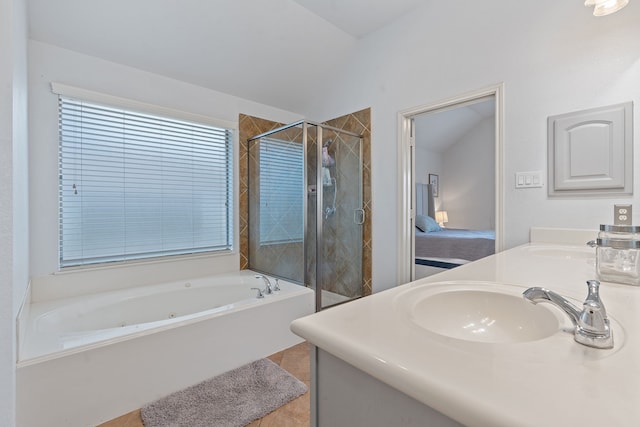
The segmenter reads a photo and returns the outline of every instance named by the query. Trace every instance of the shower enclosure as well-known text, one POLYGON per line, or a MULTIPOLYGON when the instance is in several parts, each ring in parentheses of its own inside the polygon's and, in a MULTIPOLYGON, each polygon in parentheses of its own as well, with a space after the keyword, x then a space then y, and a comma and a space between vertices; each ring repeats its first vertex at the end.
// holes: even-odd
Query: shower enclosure
POLYGON ((256 136, 248 140, 249 242, 249 268, 302 284, 316 290, 316 310, 363 296, 363 228, 364 218, 363 203, 362 136, 347 131, 307 121, 301 121, 256 136))

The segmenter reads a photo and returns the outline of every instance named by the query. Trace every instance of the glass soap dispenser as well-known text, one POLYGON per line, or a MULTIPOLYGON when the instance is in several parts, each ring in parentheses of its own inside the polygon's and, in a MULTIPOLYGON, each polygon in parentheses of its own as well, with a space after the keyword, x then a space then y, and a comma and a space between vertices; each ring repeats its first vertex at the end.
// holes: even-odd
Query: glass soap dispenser
POLYGON ((640 227, 627 225, 600 225, 600 231, 597 238, 596 261, 596 267, 598 278, 602 281, 606 281, 626 284, 640 286, 640 227))

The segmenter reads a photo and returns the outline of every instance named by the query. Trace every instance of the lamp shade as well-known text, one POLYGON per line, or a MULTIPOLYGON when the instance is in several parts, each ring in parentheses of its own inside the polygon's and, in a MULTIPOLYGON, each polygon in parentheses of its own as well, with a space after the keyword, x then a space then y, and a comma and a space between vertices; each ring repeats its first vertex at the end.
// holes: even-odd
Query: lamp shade
POLYGON ((436 211, 435 215, 435 219, 437 223, 441 226, 448 222, 448 216, 447 211, 436 211))

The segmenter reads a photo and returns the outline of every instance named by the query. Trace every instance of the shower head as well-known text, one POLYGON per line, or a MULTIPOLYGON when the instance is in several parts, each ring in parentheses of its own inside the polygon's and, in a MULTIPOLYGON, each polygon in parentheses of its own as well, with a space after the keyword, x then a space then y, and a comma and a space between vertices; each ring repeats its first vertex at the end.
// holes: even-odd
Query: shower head
POLYGON ((329 147, 333 142, 333 140, 331 139, 326 140, 323 144, 323 147, 329 147))

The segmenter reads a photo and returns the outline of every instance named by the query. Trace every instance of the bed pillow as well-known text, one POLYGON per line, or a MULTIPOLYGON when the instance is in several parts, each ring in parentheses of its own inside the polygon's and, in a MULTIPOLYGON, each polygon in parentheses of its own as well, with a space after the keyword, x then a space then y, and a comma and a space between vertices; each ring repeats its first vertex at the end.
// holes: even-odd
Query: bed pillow
POLYGON ((417 215, 415 222, 416 226, 420 231, 425 232, 429 232, 440 231, 443 229, 439 225, 434 219, 429 216, 423 215, 417 215))

